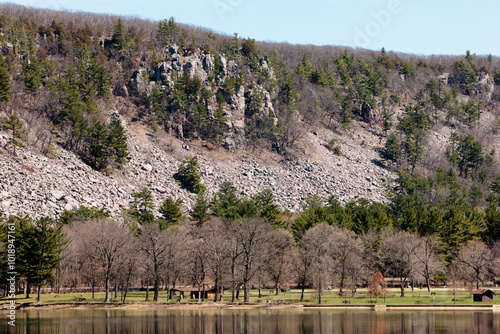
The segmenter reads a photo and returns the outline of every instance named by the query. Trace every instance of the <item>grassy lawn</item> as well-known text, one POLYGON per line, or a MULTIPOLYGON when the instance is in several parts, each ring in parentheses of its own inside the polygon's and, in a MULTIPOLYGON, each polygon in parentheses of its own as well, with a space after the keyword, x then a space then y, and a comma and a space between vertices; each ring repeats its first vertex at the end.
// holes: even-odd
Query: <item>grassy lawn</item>
MULTIPOLYGON (((471 292, 467 290, 456 290, 456 301, 453 300, 453 290, 447 290, 439 289, 433 290, 433 295, 429 294, 425 289, 416 289, 414 292, 409 289, 405 290, 405 297, 401 298, 399 289, 390 289, 385 299, 380 296, 375 304, 375 298, 370 298, 365 289, 359 289, 353 297, 349 297, 350 293, 346 296, 339 296, 338 290, 325 291, 323 297, 323 304, 328 305, 444 305, 460 305, 473 304, 490 305, 498 303, 496 299, 492 302, 473 303, 471 292)), ((46 304, 103 304, 105 293, 96 293, 93 301, 90 293, 73 293, 71 294, 41 294, 41 303, 46 304)), ((270 289, 262 289, 262 298, 258 298, 258 290, 251 290, 250 295, 250 304, 256 304, 263 303, 284 304, 299 303, 301 292, 300 290, 291 290, 288 292, 282 292, 277 296, 272 293, 270 289)), ((152 300, 153 294, 149 294, 150 302, 145 302, 146 292, 143 291, 139 292, 128 292, 126 302, 129 303, 148 303, 153 304, 152 300)), ((305 301, 300 304, 311 305, 317 304, 317 298, 315 290, 305 290, 305 301)), ((27 299, 20 295, 16 299, 16 304, 27 303, 36 303, 36 293, 32 297, 27 299)), ((167 301, 166 296, 166 292, 160 291, 160 303, 179 304, 176 300, 167 301)), ((121 304, 120 293, 114 299, 114 293, 112 293, 113 302, 111 304, 121 304)), ((224 298, 224 303, 229 303, 230 299, 230 291, 226 291, 224 298)), ((183 299, 180 304, 197 303, 197 300, 183 299)), ((0 298, 0 305, 7 303, 11 300, 6 298, 0 298)), ((240 304, 243 300, 243 291, 240 291, 240 304)), ((205 300, 206 305, 213 300, 205 300)), ((494 292, 500 294, 500 290, 494 292)))

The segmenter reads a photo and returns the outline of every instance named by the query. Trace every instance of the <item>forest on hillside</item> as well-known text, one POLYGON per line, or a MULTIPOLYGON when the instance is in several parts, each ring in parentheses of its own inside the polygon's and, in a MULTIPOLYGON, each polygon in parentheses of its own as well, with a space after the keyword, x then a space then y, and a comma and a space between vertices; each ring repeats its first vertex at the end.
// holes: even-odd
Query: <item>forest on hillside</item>
MULTIPOLYGON (((84 208, 63 211, 57 221, 46 218, 35 221, 21 213, 3 219, 3 260, 8 260, 9 226, 15 227, 17 241, 30 240, 39 245, 53 243, 47 263, 29 263, 46 249, 19 248, 22 283, 31 286, 75 287, 84 284, 94 286, 117 284, 128 286, 140 278, 154 281, 155 288, 183 283, 197 286, 210 282, 221 287, 244 285, 247 292, 251 285, 288 282, 321 288, 328 282, 344 287, 349 277, 352 285, 365 284, 375 271, 411 280, 450 280, 459 264, 464 275, 461 279, 479 284, 498 277, 496 261, 487 272, 483 264, 497 259, 500 215, 500 175, 495 147, 498 142, 500 65, 498 57, 476 55, 468 51, 462 56, 415 56, 382 50, 378 52, 330 46, 321 47, 259 42, 249 38, 220 35, 206 29, 180 24, 173 17, 158 22, 107 15, 61 12, 0 4, 0 124, 10 137, 7 153, 15 156, 17 147, 26 145, 51 157, 58 145, 72 151, 93 168, 107 174, 125 167, 130 158, 127 143, 127 130, 119 119, 123 116, 150 129, 156 136, 171 135, 185 141, 198 139, 229 150, 258 146, 292 160, 303 153, 298 144, 307 132, 323 126, 342 136, 350 136, 351 126, 362 122, 385 142, 378 162, 398 174, 395 182, 387 185, 387 204, 360 199, 341 205, 335 197, 323 198, 310 194, 301 213, 280 212, 274 202, 272 192, 266 191, 244 199, 230 183, 223 183, 211 198, 205 192, 194 157, 187 157, 175 177, 182 186, 199 197, 193 209, 186 210, 178 199, 167 199, 161 208, 154 208, 147 188, 137 193, 118 223, 104 209, 84 208), (344 237, 356 246, 349 261, 360 264, 347 273, 343 263, 329 271, 308 271, 336 258, 344 237), (103 234, 112 235, 124 256, 117 263, 88 252, 103 234), (146 266, 140 275, 131 271, 124 277, 118 269, 137 262, 124 247, 136 247, 146 266), (259 230, 259 249, 271 250, 267 255, 245 248, 250 227, 259 230), (286 279, 264 264, 289 256, 286 279), (422 251, 436 269, 422 272, 417 262, 422 251), (382 257, 392 252, 406 258, 406 268, 392 267, 401 262, 382 257), (175 254, 167 253, 180 247, 176 242, 189 240, 194 246, 175 254), (446 143, 433 140, 433 133, 447 133, 446 143), (383 247, 413 245, 403 253, 383 247), (275 234, 290 248, 273 249, 282 243, 270 238, 275 234), (219 250, 218 238, 224 236, 230 244, 219 250), (474 261, 465 260, 468 250, 475 249, 474 261), (251 272, 245 272, 249 259, 256 259, 251 272), (67 260, 82 253, 83 263, 67 260), (211 247, 214 253, 195 253, 211 247), (160 246, 161 256, 152 255, 160 246), (178 269, 169 265, 187 264, 178 269), (481 268, 468 266, 480 262, 481 268)), ((334 140, 326 146, 339 156, 343 152, 334 140)))

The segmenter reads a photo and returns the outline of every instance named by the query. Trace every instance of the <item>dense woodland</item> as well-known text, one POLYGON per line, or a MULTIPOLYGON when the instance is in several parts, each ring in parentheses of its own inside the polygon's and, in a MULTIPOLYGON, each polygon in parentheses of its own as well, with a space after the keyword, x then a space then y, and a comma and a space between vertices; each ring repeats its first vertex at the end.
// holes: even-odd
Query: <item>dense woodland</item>
MULTIPOLYGON (((326 127, 347 137, 354 122, 362 122, 386 141, 378 162, 398 174, 397 181, 387 185, 387 203, 378 203, 360 199, 343 205, 335 198, 320 198, 311 193, 301 213, 280 212, 269 189, 251 198, 241 198, 232 184, 224 182, 213 196, 206 195, 195 157, 187 157, 175 177, 182 187, 198 195, 195 206, 187 212, 179 199, 169 199, 155 209, 149 188, 133 194, 134 199, 120 217, 111 217, 105 209, 83 208, 62 212, 57 220, 46 218, 35 221, 23 214, 3 218, 4 264, 7 260, 9 226, 15 226, 19 288, 49 285, 54 289, 82 287, 103 288, 109 293, 111 287, 154 286, 153 299, 158 300, 159 289, 178 285, 217 286, 219 299, 222 289, 231 290, 234 301, 243 285, 247 302, 249 288, 285 285, 317 287, 319 297, 327 284, 339 287, 341 291, 367 285, 375 272, 410 282, 427 284, 460 280, 477 286, 496 279, 499 274, 500 177, 495 149, 499 124, 500 63, 496 57, 475 55, 467 51, 464 56, 419 57, 391 52, 256 42, 249 38, 216 34, 208 30, 176 23, 173 17, 159 22, 113 16, 40 10, 7 4, 0 6, 0 90, 1 126, 10 134, 9 149, 14 156, 17 147, 27 145, 50 156, 56 144, 74 152, 95 169, 107 173, 112 169, 124 168, 129 158, 126 128, 108 111, 115 108, 159 134, 167 132, 182 140, 199 139, 225 148, 236 130, 229 122, 232 104, 242 86, 253 93, 245 95, 244 135, 236 144, 240 148, 258 146, 291 159, 301 154, 298 144, 307 128, 326 127), (185 56, 197 54, 210 55, 214 65, 205 78, 190 75, 187 68, 179 68, 164 77, 160 69, 173 53, 185 56), (428 135, 443 128, 452 129, 446 150, 434 146, 428 135), (261 105, 267 92, 274 107, 264 114, 261 105), (231 60, 238 70, 230 75, 221 70, 231 60), (485 112, 496 117, 486 125, 480 121, 485 112), (142 91, 133 83, 145 82, 152 90, 142 91)), ((339 155, 343 153, 334 141, 327 146, 339 155)))

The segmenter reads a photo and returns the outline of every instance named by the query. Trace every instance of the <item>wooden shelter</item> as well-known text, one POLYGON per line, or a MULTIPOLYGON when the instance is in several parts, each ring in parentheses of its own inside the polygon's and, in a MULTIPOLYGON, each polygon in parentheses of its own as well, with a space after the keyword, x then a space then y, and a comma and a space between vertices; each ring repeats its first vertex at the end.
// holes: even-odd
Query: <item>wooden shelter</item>
MULTIPOLYGON (((176 288, 173 288, 169 290, 170 296, 176 296, 178 291, 181 299, 186 299, 188 294, 189 295, 189 299, 198 299, 198 287, 180 287, 176 288)), ((216 290, 215 287, 207 287, 200 289, 201 296, 205 299, 214 299, 216 290)))
POLYGON ((478 289, 472 292, 473 296, 473 300, 474 302, 478 302, 493 301, 493 300, 495 293, 492 291, 488 289, 478 289))

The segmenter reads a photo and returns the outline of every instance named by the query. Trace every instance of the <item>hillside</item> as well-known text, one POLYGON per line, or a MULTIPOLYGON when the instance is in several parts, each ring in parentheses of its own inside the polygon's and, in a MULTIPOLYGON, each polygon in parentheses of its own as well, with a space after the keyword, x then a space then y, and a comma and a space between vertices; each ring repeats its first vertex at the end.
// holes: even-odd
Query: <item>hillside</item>
POLYGON ((173 19, 157 22, 83 13, 71 13, 40 10, 7 4, 0 6, 2 67, 7 75, 0 86, 2 127, 0 134, 0 209, 8 215, 23 212, 35 217, 50 216, 81 206, 104 208, 117 217, 128 206, 133 194, 146 187, 153 191, 156 207, 167 197, 183 199, 185 212, 192 208, 197 195, 182 188, 174 176, 185 156, 197 156, 202 180, 210 197, 224 180, 232 182, 241 197, 249 197, 270 188, 279 207, 297 213, 301 211, 309 194, 325 199, 333 195, 343 204, 363 198, 375 202, 388 203, 387 190, 399 169, 425 176, 435 176, 438 167, 455 170, 461 185, 482 190, 475 206, 485 207, 491 183, 497 175, 498 159, 493 150, 498 150, 500 139, 498 132, 500 63, 496 57, 483 57, 468 53, 464 56, 420 57, 392 52, 268 43, 216 34, 208 30, 175 23, 173 19), (481 162, 463 161, 460 146, 468 135, 481 146, 481 162), (118 153, 123 144, 113 141, 112 129, 123 129, 128 155, 118 153), (6 121, 12 115, 23 124, 17 137, 6 121), (426 118, 410 125, 404 121, 411 112, 426 118), (394 134, 397 155, 385 143, 394 134))

